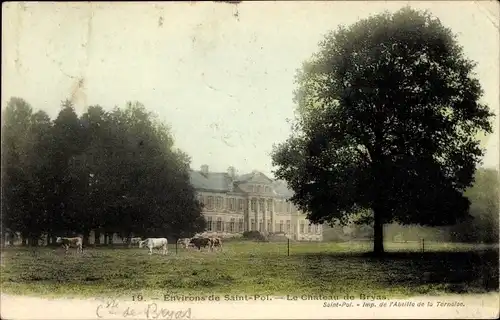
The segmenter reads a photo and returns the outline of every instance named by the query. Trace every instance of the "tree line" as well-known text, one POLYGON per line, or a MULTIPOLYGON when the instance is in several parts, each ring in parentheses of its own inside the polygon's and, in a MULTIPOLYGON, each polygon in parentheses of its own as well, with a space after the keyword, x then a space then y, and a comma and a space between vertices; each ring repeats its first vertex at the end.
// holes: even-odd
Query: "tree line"
POLYGON ((34 111, 30 104, 21 98, 11 97, 2 113, 2 231, 20 232, 24 244, 30 243, 36 245, 41 236, 46 235, 50 242, 54 242, 56 236, 83 235, 84 241, 88 245, 90 230, 95 231, 95 243, 99 245, 101 233, 107 236, 117 233, 124 238, 134 234, 148 237, 168 235, 173 238, 188 236, 205 229, 205 220, 201 213, 201 205, 189 180, 190 157, 174 146, 174 138, 168 126, 161 122, 140 103, 128 103, 122 108, 116 107, 108 112, 98 105, 88 107, 86 112, 78 116, 71 101, 63 101, 57 117, 52 120, 44 110, 34 111))
MULTIPOLYGON (((469 214, 470 212, 470 219, 448 226, 439 226, 431 227, 414 224, 410 225, 392 224, 386 225, 384 229, 384 237, 386 241, 402 242, 409 241, 419 241, 423 238, 427 241, 458 242, 475 243, 498 243, 499 239, 499 214, 500 210, 498 198, 499 190, 498 170, 491 168, 478 168, 474 176, 474 182, 473 186, 467 189, 463 194, 470 200, 469 214)), ((336 224, 330 228, 325 229, 323 235, 324 241, 345 241, 357 239, 361 239, 368 240, 373 238, 373 226, 366 224, 356 224, 354 223, 347 226, 336 224)))

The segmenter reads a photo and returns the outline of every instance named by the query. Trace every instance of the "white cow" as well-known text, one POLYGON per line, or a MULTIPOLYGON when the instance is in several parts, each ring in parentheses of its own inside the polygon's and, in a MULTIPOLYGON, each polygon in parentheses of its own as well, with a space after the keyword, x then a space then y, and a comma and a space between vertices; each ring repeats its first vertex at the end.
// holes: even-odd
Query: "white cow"
POLYGON ((178 238, 177 244, 184 248, 189 248, 190 244, 191 238, 180 238, 179 240, 178 238))
POLYGON ((168 252, 168 240, 165 238, 149 238, 139 242, 139 248, 142 248, 144 245, 144 243, 149 250, 149 254, 152 255, 152 250, 153 248, 162 249, 162 252, 165 256, 168 252))
POLYGON ((143 240, 139 237, 133 237, 129 239, 129 246, 130 248, 132 244, 137 244, 141 241, 143 240))
POLYGON ((83 239, 80 237, 74 237, 70 238, 66 237, 57 237, 56 242, 56 243, 61 244, 65 250, 65 253, 67 253, 69 248, 72 247, 76 247, 77 251, 77 253, 83 253, 83 239))

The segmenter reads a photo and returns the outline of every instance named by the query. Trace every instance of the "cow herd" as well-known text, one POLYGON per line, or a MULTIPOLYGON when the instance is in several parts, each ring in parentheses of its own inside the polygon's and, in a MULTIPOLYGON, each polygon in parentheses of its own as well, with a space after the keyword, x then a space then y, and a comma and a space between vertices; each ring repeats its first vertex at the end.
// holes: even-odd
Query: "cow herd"
POLYGON ((190 248, 195 248, 201 251, 202 248, 208 248, 208 250, 212 251, 217 248, 222 251, 222 241, 220 238, 216 237, 195 237, 193 238, 182 238, 177 241, 177 244, 187 249, 190 248))
MULTIPOLYGON (((216 249, 222 250, 222 239, 218 237, 210 237, 196 236, 192 238, 184 238, 178 239, 177 244, 183 248, 188 249, 196 249, 200 251, 205 247, 209 251, 213 251, 216 249)), ((153 255, 153 249, 157 249, 164 255, 168 254, 168 242, 167 238, 147 238, 143 240, 139 237, 128 238, 128 247, 130 248, 134 244, 138 244, 138 248, 147 248, 149 251, 149 255, 153 255)), ((82 237, 57 237, 56 243, 61 244, 67 254, 70 247, 76 248, 77 253, 83 253, 83 241, 82 237)))

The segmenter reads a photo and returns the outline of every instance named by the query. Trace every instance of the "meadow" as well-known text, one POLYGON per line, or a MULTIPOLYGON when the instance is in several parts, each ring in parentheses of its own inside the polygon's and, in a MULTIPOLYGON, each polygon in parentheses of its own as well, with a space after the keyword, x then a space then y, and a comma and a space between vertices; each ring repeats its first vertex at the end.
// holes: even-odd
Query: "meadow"
POLYGON ((171 294, 196 295, 254 294, 265 295, 313 295, 342 296, 347 294, 359 297, 360 294, 392 298, 419 295, 440 295, 454 293, 479 293, 498 291, 498 274, 499 262, 498 247, 481 246, 476 244, 425 243, 425 252, 421 251, 421 243, 385 243, 387 255, 381 258, 370 256, 371 242, 320 243, 290 243, 289 251, 286 243, 241 242, 226 242, 222 251, 206 252, 170 247, 167 257, 156 253, 151 256, 147 255, 147 249, 127 248, 121 246, 109 247, 85 248, 83 255, 77 255, 73 249, 66 256, 61 248, 2 248, 1 267, 1 281, 2 293, 58 297, 121 296, 171 294))

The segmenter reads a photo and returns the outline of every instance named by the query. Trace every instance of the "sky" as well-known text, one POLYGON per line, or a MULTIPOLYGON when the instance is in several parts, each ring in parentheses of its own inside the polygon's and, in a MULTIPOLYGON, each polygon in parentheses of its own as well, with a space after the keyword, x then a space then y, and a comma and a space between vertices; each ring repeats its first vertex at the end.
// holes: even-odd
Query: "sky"
MULTIPOLYGON (((296 87, 294 77, 303 62, 318 50, 318 43, 326 33, 340 25, 347 25, 385 10, 393 12, 408 4, 417 9, 427 9, 455 33, 467 56, 478 62, 477 75, 485 92, 483 99, 498 116, 499 106, 499 4, 495 1, 466 2, 442 1, 381 2, 375 1, 262 2, 243 2, 238 5, 206 2, 151 3, 2 3, 2 109, 11 96, 23 97, 36 109, 44 109, 53 118, 57 116, 62 100, 71 98, 79 114, 88 106, 98 104, 107 109, 124 105, 128 101, 139 101, 171 127, 177 146, 192 156, 192 169, 207 163, 210 171, 225 171, 233 165, 240 174, 258 170, 272 177, 271 153, 273 145, 286 140, 291 131, 287 120, 294 117, 293 91, 296 87)), ((494 121, 495 132, 483 141, 487 152, 484 159, 485 166, 498 168, 498 117, 494 121)))

